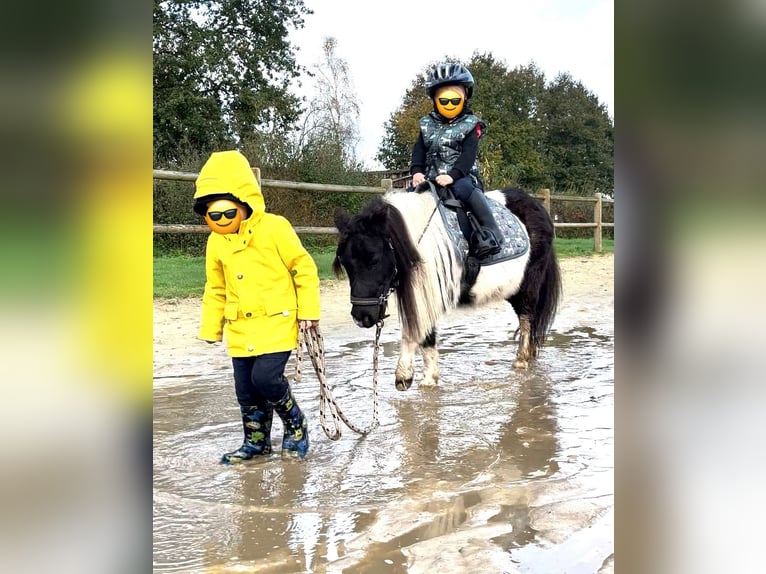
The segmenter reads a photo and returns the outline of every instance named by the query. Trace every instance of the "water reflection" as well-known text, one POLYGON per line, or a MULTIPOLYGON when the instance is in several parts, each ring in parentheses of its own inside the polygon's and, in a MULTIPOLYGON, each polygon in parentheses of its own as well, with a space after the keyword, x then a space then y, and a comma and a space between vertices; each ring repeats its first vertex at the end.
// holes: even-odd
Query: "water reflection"
MULTIPOLYGON (((332 442, 324 436, 318 421, 318 381, 304 368, 304 381, 294 386, 296 397, 310 417, 312 453, 305 461, 282 461, 277 453, 257 463, 231 467, 217 465, 219 455, 240 439, 239 417, 229 372, 215 367, 207 376, 157 380, 155 389, 154 572, 427 572, 449 563, 450 572, 475 571, 475 563, 486 565, 488 572, 516 572, 542 560, 537 554, 545 547, 547 559, 577 561, 590 548, 600 548, 581 570, 594 572, 611 551, 613 439, 613 338, 610 330, 577 328, 553 333, 544 354, 527 374, 509 371, 516 344, 508 341, 508 317, 495 312, 477 317, 456 315, 440 332, 443 380, 438 388, 397 392, 393 387, 393 373, 398 347, 398 328, 386 328, 380 367, 380 427, 367 437, 358 437, 346 428, 340 441, 332 442)), ((356 330, 351 338, 338 333, 325 337, 328 377, 344 413, 361 426, 367 425, 372 411, 371 343, 367 332, 356 330)), ((281 442, 281 423, 275 419, 272 441, 281 442)))

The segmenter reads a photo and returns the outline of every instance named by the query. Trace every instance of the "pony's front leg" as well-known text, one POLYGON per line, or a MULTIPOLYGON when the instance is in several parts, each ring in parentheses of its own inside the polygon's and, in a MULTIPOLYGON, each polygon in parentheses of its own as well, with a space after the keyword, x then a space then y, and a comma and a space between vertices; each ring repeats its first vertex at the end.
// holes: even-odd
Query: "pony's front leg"
POLYGON ((424 367, 424 375, 420 385, 423 386, 435 386, 438 382, 439 376, 438 353, 436 345, 436 332, 433 328, 428 334, 421 345, 424 367))
POLYGON ((519 343, 517 352, 517 356, 512 366, 517 369, 527 369, 529 360, 537 353, 531 342, 531 326, 529 316, 525 315, 519 315, 519 343))
POLYGON ((414 375, 414 354, 417 347, 417 343, 409 340, 403 336, 401 341, 400 350, 400 356, 395 373, 395 383, 397 390, 404 391, 410 388, 414 375))

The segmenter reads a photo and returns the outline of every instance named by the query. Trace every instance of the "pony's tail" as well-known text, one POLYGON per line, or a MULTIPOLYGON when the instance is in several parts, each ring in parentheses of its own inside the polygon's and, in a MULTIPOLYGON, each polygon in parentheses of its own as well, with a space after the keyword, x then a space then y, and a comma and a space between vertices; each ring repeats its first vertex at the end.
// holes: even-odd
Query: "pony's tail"
POLYGON ((533 320, 530 326, 531 343, 538 348, 542 347, 546 336, 551 327, 559 306, 562 294, 562 288, 561 275, 555 251, 551 248, 547 252, 543 270, 544 276, 538 295, 533 320))

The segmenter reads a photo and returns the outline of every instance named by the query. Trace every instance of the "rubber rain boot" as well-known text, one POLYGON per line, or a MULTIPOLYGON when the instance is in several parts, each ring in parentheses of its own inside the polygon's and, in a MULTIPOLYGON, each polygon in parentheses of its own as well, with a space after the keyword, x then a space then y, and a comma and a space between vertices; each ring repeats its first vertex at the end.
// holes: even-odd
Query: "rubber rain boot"
POLYGON ((284 397, 275 403, 270 403, 283 422, 284 428, 284 435, 282 443, 282 457, 293 457, 304 458, 308 452, 309 446, 309 438, 306 418, 297 404, 293 396, 289 386, 284 397))
POLYGON ((481 228, 480 232, 475 232, 470 243, 474 255, 480 259, 493 255, 500 252, 503 239, 502 233, 497 225, 484 193, 478 190, 474 190, 465 203, 468 208, 473 214, 481 228))
POLYGON ((221 464, 234 464, 249 460, 256 456, 268 455, 272 452, 270 437, 273 415, 273 408, 267 405, 266 407, 252 406, 240 406, 242 417, 244 433, 244 442, 237 450, 224 454, 221 459, 221 464))

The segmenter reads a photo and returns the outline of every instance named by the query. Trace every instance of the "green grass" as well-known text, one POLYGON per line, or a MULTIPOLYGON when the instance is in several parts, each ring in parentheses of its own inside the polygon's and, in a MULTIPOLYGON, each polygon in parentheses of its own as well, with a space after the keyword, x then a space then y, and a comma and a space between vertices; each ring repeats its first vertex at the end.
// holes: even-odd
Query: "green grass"
MULTIPOLYGON (((205 268, 204 257, 176 256, 154 257, 154 296, 160 298, 200 297, 203 293, 205 280, 205 268)), ((561 258, 576 256, 593 255, 593 239, 555 239, 556 254, 561 258)), ((331 267, 334 256, 334 247, 328 247, 310 251, 318 267, 320 279, 329 279, 334 278, 331 267)), ((602 245, 604 252, 614 252, 614 240, 604 239, 602 245)))
MULTIPOLYGON (((163 256, 154 258, 153 276, 154 280, 154 297, 167 298, 200 297, 204 291, 205 277, 205 264, 204 257, 178 256, 163 256)), ((311 253, 318 268, 320 279, 327 279, 334 278, 332 271, 332 262, 334 258, 335 248, 321 248, 311 253)))
MULTIPOLYGON (((593 238, 584 238, 570 239, 556 238, 554 241, 554 247, 559 258, 571 257, 576 256, 599 255, 593 252, 594 242, 593 238)), ((614 253, 614 240, 610 239, 602 238, 602 253, 614 253)))
POLYGON ((165 298, 175 298, 197 296, 201 296, 204 290, 205 278, 205 264, 204 257, 172 256, 154 258, 153 274, 154 280, 154 297, 165 298))

